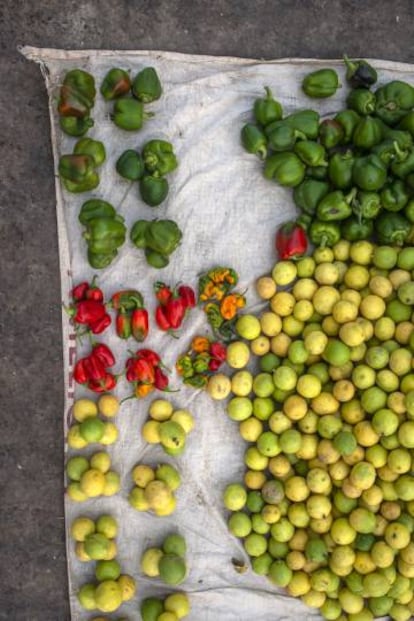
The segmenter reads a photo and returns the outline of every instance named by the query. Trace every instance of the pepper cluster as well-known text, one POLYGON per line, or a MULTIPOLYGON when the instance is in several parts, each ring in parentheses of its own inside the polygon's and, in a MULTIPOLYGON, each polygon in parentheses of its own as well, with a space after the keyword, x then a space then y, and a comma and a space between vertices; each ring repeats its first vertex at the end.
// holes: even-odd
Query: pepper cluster
POLYGON ((135 150, 130 149, 122 153, 116 163, 116 170, 121 176, 130 181, 139 181, 140 196, 145 203, 151 207, 155 207, 161 204, 168 195, 169 185, 165 175, 177 169, 178 163, 171 143, 160 139, 154 139, 147 142, 142 149, 142 154, 135 150))
POLYGON ((237 318, 238 311, 246 305, 246 299, 242 294, 234 292, 233 289, 238 281, 238 275, 232 268, 226 267, 215 267, 199 277, 198 290, 199 302, 204 304, 204 310, 207 316, 208 321, 214 332, 226 341, 231 340, 234 334, 234 324, 237 318))
POLYGON ((135 397, 140 398, 144 397, 156 389, 163 391, 168 391, 168 387, 169 381, 167 376, 162 369, 163 365, 161 359, 157 353, 148 349, 138 349, 134 355, 127 359, 125 367, 126 369, 126 378, 133 386, 135 397))
POLYGON ((86 326, 87 330, 95 334, 101 334, 111 323, 111 318, 106 310, 103 293, 101 289, 95 285, 96 276, 91 283, 84 281, 74 287, 71 292, 73 302, 69 308, 68 311, 76 327, 82 326, 86 326))
POLYGON ((137 248, 145 250, 145 257, 149 265, 155 268, 162 268, 169 264, 169 257, 175 250, 178 246, 182 237, 182 233, 177 224, 173 221, 168 219, 160 220, 154 220, 150 221, 144 220, 137 220, 132 227, 130 234, 131 241, 137 248))
POLYGON ((144 306, 144 301, 140 292, 136 290, 121 290, 112 295, 111 302, 112 308, 117 311, 116 322, 116 331, 119 338, 123 339, 127 339, 132 336, 136 341, 140 342, 144 341, 148 334, 149 328, 149 321, 148 312, 144 306))
POLYGON ((58 170, 64 186, 67 191, 74 193, 79 193, 89 191, 97 187, 99 183, 99 175, 96 169, 106 160, 106 153, 104 145, 102 142, 86 137, 76 142, 75 146, 72 154, 65 154, 60 157, 59 162, 58 170))
POLYGON ((90 117, 90 112, 94 105, 96 92, 94 79, 92 75, 80 69, 75 69, 66 73, 60 91, 58 106, 59 120, 62 131, 71 136, 79 137, 84 135, 93 126, 94 122, 90 117))
MULTIPOLYGON (((352 88, 346 99, 347 107, 332 118, 320 121, 318 112, 311 110, 300 111, 284 118, 280 104, 273 99, 269 90, 265 98, 256 100, 254 107, 255 124, 249 123, 242 128, 242 142, 248 151, 266 159, 264 169, 265 177, 287 187, 292 187, 294 201, 301 213, 298 222, 308 233, 311 241, 316 245, 332 246, 342 237, 350 242, 373 237, 380 243, 403 245, 408 238, 414 219, 414 89, 410 84, 397 80, 384 84, 374 92, 369 89, 377 81, 376 71, 365 61, 351 61, 345 57, 347 67, 346 78, 352 88)), ((332 95, 337 87, 337 76, 333 70, 323 69, 305 78, 302 86, 310 97, 323 97, 332 95)))
POLYGON ((174 334, 181 326, 190 309, 195 307, 196 303, 195 294, 192 288, 186 285, 180 285, 172 288, 162 282, 156 282, 154 286, 155 293, 158 303, 155 313, 155 319, 158 327, 163 331, 174 334))
POLYGON ((112 121, 120 128, 126 131, 135 131, 140 130, 145 120, 153 116, 153 113, 144 111, 144 105, 152 102, 160 98, 162 93, 162 89, 161 84, 155 69, 151 67, 147 67, 140 71, 135 78, 131 80, 129 73, 121 68, 113 68, 108 71, 104 78, 100 88, 100 92, 106 101, 114 101, 113 112, 111 116, 112 121))
POLYGON ((83 236, 88 245, 88 263, 95 269, 101 269, 107 267, 118 254, 118 248, 125 242, 126 230, 123 217, 118 214, 113 206, 109 203, 100 199, 90 199, 82 205, 79 215, 79 220, 86 228, 83 236))
POLYGON ((190 385, 196 388, 202 388, 206 386, 210 377, 217 371, 226 359, 226 346, 222 343, 218 341, 212 341, 208 338, 203 336, 195 336, 192 341, 189 350, 178 358, 176 364, 176 369, 178 373, 183 379, 183 383, 190 385))
POLYGON ((94 344, 89 355, 78 360, 75 365, 73 375, 75 381, 80 384, 85 385, 91 390, 98 393, 110 391, 116 386, 117 381, 117 377, 112 373, 108 369, 114 366, 116 361, 112 352, 108 346, 102 343, 94 344))

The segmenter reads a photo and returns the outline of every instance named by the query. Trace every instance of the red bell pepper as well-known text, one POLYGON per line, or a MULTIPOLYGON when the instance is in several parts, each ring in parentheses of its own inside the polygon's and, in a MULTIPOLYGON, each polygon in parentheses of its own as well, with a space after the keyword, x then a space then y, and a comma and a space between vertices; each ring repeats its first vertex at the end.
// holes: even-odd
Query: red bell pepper
POLYGON ((89 324, 97 321, 101 319, 106 313, 105 307, 103 303, 92 300, 80 300, 76 305, 72 312, 73 316, 73 322, 80 324, 89 324))
POLYGON ((104 379, 107 372, 105 366, 101 360, 95 356, 91 355, 84 359, 84 368, 87 374, 89 380, 98 381, 104 379))
POLYGON ((85 368, 85 358, 81 358, 76 362, 73 373, 73 377, 75 381, 76 382, 80 384, 85 384, 89 379, 88 373, 87 372, 85 368))
POLYGON ((116 319, 116 332, 119 338, 124 339, 128 339, 131 335, 132 331, 131 320, 131 316, 130 312, 119 310, 116 319))
POLYGON ((170 325, 170 329, 174 330, 180 327, 185 316, 186 308, 183 298, 179 297, 174 297, 169 300, 165 306, 165 313, 167 318, 170 325))
POLYGON ((161 364, 161 360, 158 354, 152 350, 148 349, 141 349, 136 351, 136 356, 145 360, 150 364, 155 367, 155 366, 159 366, 161 364))
POLYGON ((196 304, 196 301, 195 294, 192 288, 186 285, 180 285, 177 290, 179 295, 182 299, 187 309, 188 308, 194 308, 196 304))
POLYGON ((307 252, 308 242, 305 230, 293 220, 282 225, 276 233, 275 245, 279 258, 283 260, 299 258, 307 252))
POLYGON ((167 376, 159 367, 155 367, 155 376, 154 381, 155 387, 159 390, 167 390, 169 381, 167 376))
POLYGON ((138 308, 133 310, 131 316, 131 327, 132 335, 136 341, 140 342, 144 341, 148 334, 149 328, 149 319, 147 310, 144 308, 138 308))
POLYGON ((161 305, 165 305, 169 301, 173 294, 173 292, 170 287, 168 287, 165 283, 159 282, 155 282, 154 289, 156 298, 161 305))
POLYGON ((117 292, 112 296, 111 301, 111 305, 115 310, 130 311, 135 308, 143 306, 143 300, 142 296, 140 292, 136 290, 122 290, 117 292))
POLYGON ((95 392, 99 393, 106 392, 112 390, 116 386, 117 380, 115 376, 108 371, 102 379, 97 381, 93 380, 88 380, 88 388, 95 392))
POLYGON ((157 325, 161 330, 166 331, 170 330, 171 326, 169 321, 166 315, 166 307, 164 306, 157 306, 156 309, 155 314, 155 318, 157 325))
POLYGON ((154 366, 147 361, 142 358, 139 358, 135 360, 133 367, 135 373, 136 379, 140 383, 153 384, 155 379, 155 370, 154 366))
POLYGON ((109 314, 105 312, 105 315, 100 319, 95 322, 90 323, 89 325, 90 329, 93 334, 99 334, 103 332, 111 323, 111 318, 109 314))
POLYGON ((226 348, 222 343, 218 342, 213 342, 210 346, 209 352, 212 357, 213 358, 221 363, 225 361, 226 359, 226 352, 227 354, 226 348))
POLYGON ((108 346, 103 343, 99 343, 94 346, 90 355, 96 358, 101 361, 105 368, 112 367, 116 361, 114 356, 112 352, 108 346))
POLYGON ((91 283, 88 287, 85 293, 85 299, 96 300, 94 301, 103 302, 104 297, 101 289, 95 285, 96 277, 97 276, 94 276, 91 283))
POLYGON ((89 283, 85 281, 79 284, 72 289, 71 294, 72 299, 76 302, 78 302, 85 299, 86 293, 88 291, 89 287, 89 283))

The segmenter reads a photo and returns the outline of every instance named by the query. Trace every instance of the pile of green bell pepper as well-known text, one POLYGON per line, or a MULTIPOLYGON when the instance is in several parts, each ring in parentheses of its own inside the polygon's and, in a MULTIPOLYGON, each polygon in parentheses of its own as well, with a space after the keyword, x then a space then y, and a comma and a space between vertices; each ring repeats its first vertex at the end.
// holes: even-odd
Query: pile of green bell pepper
MULTIPOLYGON (((332 245, 342 238, 351 241, 371 239, 386 243, 403 245, 410 238, 414 217, 414 88, 406 82, 394 80, 374 89, 377 79, 377 71, 365 60, 349 60, 345 55, 345 81, 351 89, 345 94, 346 106, 331 118, 320 120, 317 110, 307 109, 284 115, 281 104, 274 99, 270 90, 266 88, 266 96, 255 100, 253 107, 253 119, 241 129, 241 140, 244 148, 264 161, 263 171, 265 178, 284 186, 293 188, 293 200, 299 212, 297 222, 307 230, 310 240, 316 245, 332 245)), ((322 69, 305 76, 301 88, 310 98, 324 98, 334 95, 340 85, 337 73, 332 69, 322 69)))
POLYGON ((144 220, 139 220, 134 223, 130 232, 130 237, 133 244, 140 249, 144 249, 147 263, 153 267, 159 269, 168 265, 170 256, 177 248, 182 238, 182 233, 177 224, 173 220, 154 220, 150 221, 144 220))
POLYGON ((94 104, 96 92, 94 79, 92 75, 87 72, 80 69, 73 69, 66 73, 60 90, 57 110, 58 108, 60 126, 63 132, 70 136, 79 137, 85 135, 90 128, 94 123, 92 118, 89 117, 94 104))
POLYGON ((96 170, 106 160, 106 153, 104 143, 85 137, 77 141, 74 147, 72 154, 65 154, 60 157, 59 162, 58 170, 64 186, 68 192, 79 193, 89 191, 97 187, 99 183, 99 176, 96 170))
POLYGON ((87 241, 88 251, 87 255, 89 263, 93 269, 101 269, 107 267, 113 260, 117 256, 119 247, 122 246, 126 238, 126 229, 123 217, 119 215, 111 204, 101 199, 90 199, 82 205, 79 215, 79 222, 86 227, 82 237, 87 241))

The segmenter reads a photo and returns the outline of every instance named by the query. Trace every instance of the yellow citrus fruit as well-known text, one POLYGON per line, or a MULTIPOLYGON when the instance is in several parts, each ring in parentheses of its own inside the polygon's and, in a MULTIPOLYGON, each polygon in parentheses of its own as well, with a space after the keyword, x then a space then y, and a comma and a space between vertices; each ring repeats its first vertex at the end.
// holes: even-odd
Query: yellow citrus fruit
POLYGON ((91 467, 100 471, 105 474, 109 471, 111 464, 111 458, 107 453, 102 451, 103 452, 94 453, 90 459, 90 465, 91 467))
POLYGON ((162 421, 168 420, 171 416, 173 412, 173 408, 172 404, 168 401, 164 399, 155 399, 151 404, 148 411, 149 415, 153 420, 162 421))
POLYGON ((119 411, 120 405, 119 401, 115 396, 110 394, 106 394, 101 396, 98 400, 98 409, 101 414, 107 418, 111 418, 115 416, 119 411))
POLYGON ((111 496, 117 493, 120 489, 120 479, 119 474, 115 472, 110 470, 104 476, 105 480, 104 487, 102 494, 105 496, 111 496))
POLYGON ((151 481, 155 479, 155 473, 153 469, 149 466, 144 464, 139 464, 133 468, 132 473, 132 478, 134 482, 138 487, 145 488, 147 484, 151 481))
POLYGON ((83 542, 86 536, 95 532, 95 524, 93 520, 87 517, 82 516, 75 519, 72 523, 70 529, 70 533, 73 539, 78 542, 83 542))
POLYGON ((122 600, 123 602, 131 600, 134 596, 136 592, 136 583, 134 579, 130 575, 126 574, 121 574, 117 581, 121 589, 122 600))
POLYGON ((114 443, 117 439, 119 434, 118 429, 114 423, 108 422, 104 422, 104 432, 100 440, 100 443, 106 445, 110 445, 114 443))
POLYGON ((155 420, 146 421, 142 427, 141 431, 143 439, 150 444, 155 444, 160 443, 160 433, 159 431, 160 427, 160 423, 155 420))
POLYGON ((98 412, 98 408, 95 402, 86 398, 76 400, 73 406, 73 415, 76 421, 81 422, 89 417, 93 417, 97 416, 98 412))

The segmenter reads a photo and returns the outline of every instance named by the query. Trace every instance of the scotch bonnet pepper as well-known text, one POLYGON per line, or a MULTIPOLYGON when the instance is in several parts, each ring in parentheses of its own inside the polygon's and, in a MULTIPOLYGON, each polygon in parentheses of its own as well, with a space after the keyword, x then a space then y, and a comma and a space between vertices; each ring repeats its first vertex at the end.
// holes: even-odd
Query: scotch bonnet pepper
POLYGON ((341 223, 341 234, 344 239, 348 241, 357 241, 369 239, 372 236, 374 227, 372 219, 368 220, 361 219, 357 216, 352 216, 341 223))
POLYGON ((306 109, 291 114, 283 119, 285 123, 294 129, 305 134, 307 139, 314 140, 318 137, 319 129, 319 121, 320 117, 319 113, 313 110, 306 109))
POLYGON ((354 187, 347 196, 340 190, 334 191, 329 193, 322 199, 318 205, 316 213, 318 219, 323 222, 326 222, 347 219, 352 213, 351 203, 357 191, 354 187))

